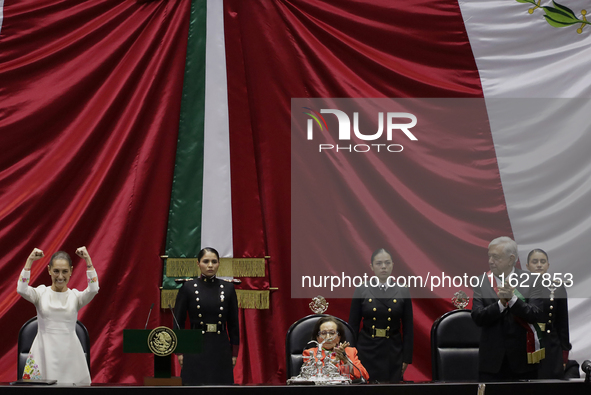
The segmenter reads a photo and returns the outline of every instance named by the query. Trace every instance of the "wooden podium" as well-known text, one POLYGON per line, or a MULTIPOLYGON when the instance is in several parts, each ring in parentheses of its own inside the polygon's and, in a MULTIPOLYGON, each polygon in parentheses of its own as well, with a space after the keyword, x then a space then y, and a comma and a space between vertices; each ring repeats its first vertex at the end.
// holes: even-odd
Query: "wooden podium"
POLYGON ((150 353, 154 354, 154 377, 144 377, 144 385, 149 386, 178 386, 182 385, 182 381, 180 377, 171 377, 171 359, 175 353, 200 353, 202 349, 202 333, 198 330, 171 330, 165 327, 160 327, 152 330, 148 329, 125 329, 123 332, 123 349, 124 353, 150 353), (154 352, 149 344, 155 334, 153 332, 159 330, 169 333, 174 333, 173 340, 174 346, 168 355, 159 355, 154 352))

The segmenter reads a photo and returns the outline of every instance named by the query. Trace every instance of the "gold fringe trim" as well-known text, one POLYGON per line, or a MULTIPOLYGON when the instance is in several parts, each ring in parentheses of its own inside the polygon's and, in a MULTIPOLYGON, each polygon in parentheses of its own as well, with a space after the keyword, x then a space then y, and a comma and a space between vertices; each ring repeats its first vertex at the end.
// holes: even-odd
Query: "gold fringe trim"
MULTIPOLYGON (((221 277, 265 277, 265 258, 220 258, 220 266, 217 275, 221 277)), ((198 260, 195 258, 168 258, 166 261, 166 276, 171 278, 186 277, 196 277, 201 274, 199 269, 198 260)))
MULTIPOLYGON (((232 263, 232 258, 220 258, 220 265, 217 274, 218 277, 235 277, 233 270, 232 263)), ((197 277, 201 274, 200 270, 198 269, 197 277)))
MULTIPOLYGON (((236 290, 238 305, 239 308, 248 309, 269 309, 269 297, 270 293, 267 289, 262 291, 256 290, 236 290)), ((173 308, 174 308, 178 291, 177 289, 163 289, 161 292, 161 309, 168 309, 169 304, 173 308)))
POLYGON ((163 309, 168 309, 169 304, 173 309, 175 306, 176 298, 178 293, 178 289, 162 289, 161 292, 161 306, 159 306, 163 309))
POLYGON ((265 277, 265 258, 222 258, 222 262, 225 259, 232 259, 232 266, 234 273, 234 277, 265 277))
POLYGON ((198 267, 198 262, 196 258, 168 258, 166 261, 166 276, 175 278, 176 277, 194 277, 199 270, 198 267))
POLYGON ((267 290, 260 291, 258 290, 236 290, 238 302, 238 307, 246 309, 269 309, 269 298, 270 292, 267 290))

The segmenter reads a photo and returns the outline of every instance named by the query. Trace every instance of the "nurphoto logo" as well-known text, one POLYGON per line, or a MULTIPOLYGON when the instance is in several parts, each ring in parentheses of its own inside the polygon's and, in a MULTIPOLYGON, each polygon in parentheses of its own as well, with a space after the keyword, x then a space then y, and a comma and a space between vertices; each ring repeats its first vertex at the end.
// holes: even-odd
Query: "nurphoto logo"
MULTIPOLYGON (((360 121, 359 112, 353 112, 353 122, 351 126, 351 117, 344 111, 336 109, 322 109, 318 112, 308 107, 301 107, 305 110, 304 113, 310 117, 307 121, 307 140, 314 140, 314 128, 316 132, 325 133, 329 133, 328 125, 325 118, 322 114, 331 114, 335 116, 338 123, 338 138, 339 142, 350 142, 353 134, 357 139, 365 141, 376 141, 382 137, 385 129, 386 138, 387 142, 391 142, 395 136, 404 134, 409 140, 416 141, 419 139, 409 130, 417 125, 417 117, 413 114, 405 112, 377 112, 377 120, 378 126, 376 132, 365 130, 364 134, 360 129, 360 121)), ((372 144, 319 144, 319 152, 328 151, 333 150, 337 152, 343 151, 352 152, 368 152, 372 150, 388 152, 401 152, 404 147, 400 144, 370 143, 372 144)))

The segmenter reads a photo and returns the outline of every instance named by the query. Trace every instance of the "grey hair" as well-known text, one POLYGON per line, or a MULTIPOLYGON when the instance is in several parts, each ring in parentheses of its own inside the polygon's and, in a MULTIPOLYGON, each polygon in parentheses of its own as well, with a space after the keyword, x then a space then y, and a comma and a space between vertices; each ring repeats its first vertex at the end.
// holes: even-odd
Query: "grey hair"
POLYGON ((505 236, 501 236, 492 240, 489 244, 489 248, 500 244, 503 245, 503 251, 507 256, 511 255, 515 255, 515 263, 518 257, 518 248, 517 244, 514 240, 509 237, 505 236))

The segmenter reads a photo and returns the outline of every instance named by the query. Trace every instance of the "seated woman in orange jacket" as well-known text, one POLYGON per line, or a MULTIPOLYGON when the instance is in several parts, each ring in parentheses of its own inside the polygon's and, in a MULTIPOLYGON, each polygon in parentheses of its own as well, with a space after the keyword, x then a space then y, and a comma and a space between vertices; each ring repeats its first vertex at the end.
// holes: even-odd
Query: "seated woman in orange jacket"
MULTIPOLYGON (((349 343, 346 340, 345 329, 343 324, 332 316, 327 316, 318 320, 312 332, 311 340, 317 341, 319 344, 325 341, 323 345, 322 354, 323 361, 327 356, 342 372, 347 365, 351 380, 359 379, 362 375, 367 382, 369 375, 358 358, 357 353, 357 349, 353 347, 348 347, 349 343)), ((304 360, 317 353, 318 347, 307 349, 303 351, 304 360)))

